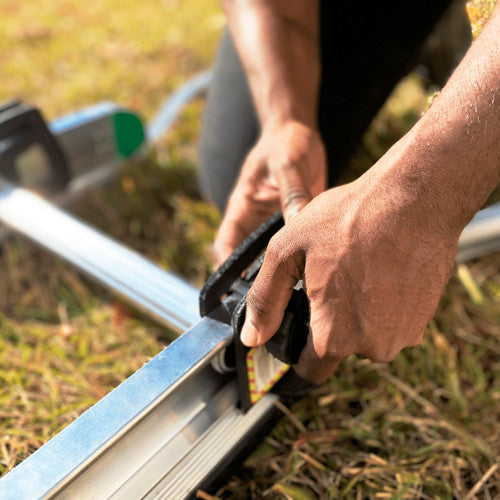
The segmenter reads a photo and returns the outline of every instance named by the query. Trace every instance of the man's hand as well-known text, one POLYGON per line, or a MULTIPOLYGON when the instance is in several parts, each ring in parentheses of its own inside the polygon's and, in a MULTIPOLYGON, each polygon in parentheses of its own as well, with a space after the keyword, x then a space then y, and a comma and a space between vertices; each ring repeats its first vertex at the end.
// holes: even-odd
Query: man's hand
POLYGON ((262 345, 276 332, 281 322, 294 286, 302 276, 310 304, 310 332, 307 343, 295 368, 301 376, 315 382, 322 382, 334 371, 341 360, 352 354, 359 354, 375 361, 385 362, 393 359, 401 349, 420 343, 425 327, 433 315, 454 263, 459 231, 445 230, 433 218, 425 199, 417 199, 407 185, 399 182, 391 167, 397 154, 392 152, 368 173, 353 183, 327 191, 316 198, 270 241, 261 271, 247 297, 246 321, 242 333, 242 341, 249 346, 262 345))
POLYGON ((426 325, 433 315, 452 268, 459 235, 467 223, 483 205, 500 180, 500 37, 500 4, 497 3, 488 23, 429 110, 405 137, 393 146, 369 171, 353 183, 319 194, 270 241, 263 265, 247 298, 247 316, 242 332, 242 341, 249 346, 262 345, 275 333, 281 322, 294 285, 302 276, 310 304, 310 335, 296 367, 299 374, 315 382, 322 382, 334 371, 340 360, 351 354, 359 354, 376 361, 390 361, 402 348, 419 344, 426 325))
POLYGON ((261 127, 261 137, 245 161, 236 186, 228 202, 225 215, 214 245, 215 260, 218 265, 233 251, 235 247, 261 223, 281 207, 287 222, 313 197, 326 188, 326 165, 324 148, 316 129, 317 117, 317 103, 320 71, 319 62, 319 1, 287 0, 253 0, 224 0, 223 4, 226 12, 231 33, 246 73, 261 127))
POLYGON ((237 183, 232 193, 214 245, 215 263, 220 264, 229 256, 239 243, 264 221, 281 207, 286 222, 296 215, 308 202, 326 188, 326 163, 324 147, 318 132, 300 122, 290 120, 282 124, 269 126, 264 130, 260 139, 245 161, 237 183))

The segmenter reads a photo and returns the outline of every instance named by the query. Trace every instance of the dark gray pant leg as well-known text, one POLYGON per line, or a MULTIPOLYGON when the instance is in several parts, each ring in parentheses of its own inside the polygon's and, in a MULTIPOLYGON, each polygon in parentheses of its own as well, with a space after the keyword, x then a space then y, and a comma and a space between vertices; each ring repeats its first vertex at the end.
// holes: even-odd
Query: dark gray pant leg
POLYGON ((199 182, 203 194, 214 202, 223 213, 228 198, 234 186, 244 159, 258 138, 259 130, 258 121, 245 74, 228 30, 226 30, 223 36, 216 56, 213 79, 208 92, 203 118, 200 145, 200 159, 199 182))
MULTIPOLYGON (((351 19, 357 13, 352 3, 321 0, 321 39, 322 79, 319 97, 319 128, 327 150, 330 186, 334 184, 371 121, 396 84, 415 65, 418 49, 451 0, 434 0, 430 2, 402 2, 398 0, 387 0, 383 2, 363 2, 363 8, 355 23, 345 23, 338 20, 351 19)), ((210 88, 203 121, 200 154, 201 160, 200 183, 203 192, 223 210, 236 180, 242 163, 259 135, 258 122, 245 75, 228 31, 224 35, 216 58, 214 79, 210 88)))

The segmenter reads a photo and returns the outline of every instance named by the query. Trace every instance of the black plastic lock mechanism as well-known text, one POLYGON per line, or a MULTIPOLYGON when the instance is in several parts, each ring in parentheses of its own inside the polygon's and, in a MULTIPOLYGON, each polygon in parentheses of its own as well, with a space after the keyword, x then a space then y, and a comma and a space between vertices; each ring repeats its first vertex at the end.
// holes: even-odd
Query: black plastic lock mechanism
POLYGON ((294 289, 279 329, 271 339, 263 346, 255 348, 247 348, 241 341, 240 336, 245 317, 246 305, 246 295, 257 275, 263 261, 265 248, 271 238, 283 225, 282 213, 276 213, 247 238, 206 282, 200 294, 200 314, 234 326, 234 343, 223 353, 224 359, 217 363, 218 371, 236 369, 240 393, 240 405, 243 411, 247 411, 265 394, 271 390, 285 397, 295 397, 304 395, 312 388, 312 384, 299 377, 290 366, 297 362, 301 352, 307 341, 309 329, 309 306, 306 294, 299 285, 294 289))
POLYGON ((43 194, 52 194, 63 190, 69 181, 69 176, 67 160, 59 144, 48 128, 39 110, 31 106, 14 101, 0 106, 0 177, 19 186, 33 189, 43 194))

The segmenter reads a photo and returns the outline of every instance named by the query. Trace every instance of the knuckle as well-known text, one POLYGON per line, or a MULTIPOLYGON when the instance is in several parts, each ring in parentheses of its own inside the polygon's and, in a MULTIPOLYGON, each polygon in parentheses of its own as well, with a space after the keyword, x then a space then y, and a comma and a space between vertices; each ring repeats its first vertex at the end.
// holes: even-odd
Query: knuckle
POLYGON ((341 360, 318 357, 314 351, 309 351, 302 356, 298 364, 294 368, 301 377, 318 384, 325 382, 328 378, 337 368, 340 361, 341 360))
POLYGON ((320 306, 316 304, 312 307, 310 327, 311 346, 317 358, 326 362, 337 362, 347 357, 355 352, 354 346, 351 337, 345 334, 344 330, 335 327, 338 317, 330 312, 328 307, 320 306))
POLYGON ((293 158, 292 158, 288 155, 284 156, 286 157, 281 158, 281 161, 275 165, 276 170, 279 170, 285 173, 293 171, 297 169, 297 167, 296 163, 293 158))
POLYGON ((266 250, 265 262, 269 269, 280 272, 285 275, 293 277, 298 281, 302 276, 304 268, 305 262, 303 251, 301 250, 300 243, 297 238, 293 238, 288 233, 285 227, 273 236, 270 241, 266 250))
POLYGON ((316 334, 313 338, 314 351, 317 357, 322 360, 325 360, 330 358, 333 359, 337 357, 337 350, 335 346, 330 342, 330 335, 320 335, 316 334))
POLYGON ((425 332, 425 328, 414 333, 409 341, 408 340, 407 346, 410 347, 415 347, 421 344, 423 340, 425 332))
POLYGON ((332 368, 331 372, 327 373, 328 372, 322 372, 318 373, 316 368, 306 365, 301 363, 294 368, 299 375, 301 377, 307 380, 316 384, 320 384, 324 383, 333 372, 335 368, 332 368))
POLYGON ((392 342, 390 345, 384 346, 377 346, 367 357, 373 361, 379 363, 387 363, 393 360, 400 352, 400 348, 396 347, 392 342))
POLYGON ((383 353, 377 352, 376 352, 367 357, 372 360, 371 361, 378 363, 385 363, 390 362, 392 358, 389 357, 383 353))
POLYGON ((268 244, 266 251, 266 259, 270 262, 275 266, 279 265, 284 261, 286 252, 287 242, 280 231, 273 235, 268 244))
POLYGON ((346 344, 342 345, 336 341, 334 332, 328 330, 327 333, 320 335, 316 334, 313 339, 314 352, 318 359, 325 363, 330 364, 339 362, 341 360, 346 358, 354 352, 350 345, 346 344))
POLYGON ((348 356, 349 353, 344 349, 340 352, 339 345, 335 338, 335 332, 331 329, 330 325, 323 325, 323 329, 318 329, 317 323, 315 328, 311 329, 306 346, 302 352, 299 362, 295 367, 298 374, 302 377, 315 383, 323 383, 337 368, 341 360, 348 356))

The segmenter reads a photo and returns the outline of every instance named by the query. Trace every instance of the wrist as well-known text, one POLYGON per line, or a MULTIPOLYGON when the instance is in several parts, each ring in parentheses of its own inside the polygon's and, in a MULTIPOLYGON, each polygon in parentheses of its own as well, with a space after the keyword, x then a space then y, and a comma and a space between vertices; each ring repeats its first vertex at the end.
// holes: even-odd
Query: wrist
POLYGON ((463 229, 475 212, 469 209, 457 187, 459 174, 454 170, 454 159, 426 141, 412 131, 397 143, 361 178, 366 177, 364 183, 373 198, 382 206, 382 212, 388 211, 391 217, 400 217, 401 230, 411 233, 426 234, 433 238, 442 237, 448 241, 457 240, 463 229))
MULTIPOLYGON (((290 83, 290 77, 286 78, 268 78, 264 75, 254 79, 259 84, 253 85, 252 91, 258 114, 262 130, 269 128, 278 128, 285 123, 294 122, 298 122, 316 130, 318 121, 317 117, 318 83, 309 82, 309 84, 299 87, 290 83)), ((314 82, 320 78, 313 78, 314 82)), ((250 74, 250 82, 253 79, 250 74)), ((313 68, 310 73, 314 73, 313 68)))
POLYGON ((475 214, 482 208, 500 180, 500 162, 497 138, 498 131, 486 129, 480 133, 472 127, 466 111, 462 113, 458 110, 448 110, 448 100, 437 103, 436 108, 428 111, 409 134, 408 149, 410 153, 410 160, 402 171, 404 179, 415 179, 417 191, 439 222, 454 231, 458 236, 475 214))
POLYGON ((500 5, 496 9, 480 36, 472 45, 468 52, 428 111, 405 137, 394 146, 374 167, 371 176, 382 176, 393 184, 406 204, 418 214, 424 228, 435 228, 458 236, 467 223, 483 205, 500 180, 500 128, 499 124, 500 108, 498 81, 500 74, 500 45, 498 36, 500 5))
POLYGON ((314 133, 319 133, 316 121, 309 117, 305 117, 293 112, 285 112, 281 110, 278 112, 269 114, 261 123, 262 135, 274 136, 285 130, 296 129, 308 130, 314 133))

